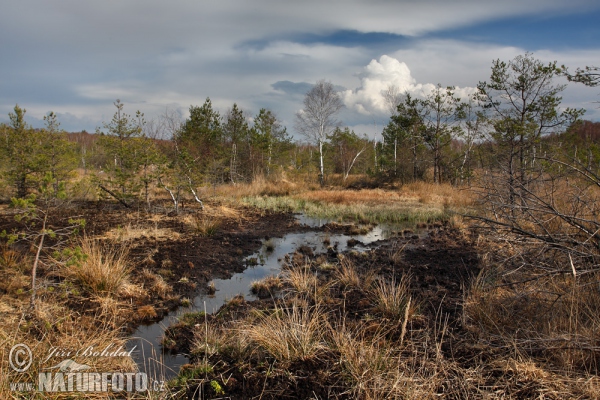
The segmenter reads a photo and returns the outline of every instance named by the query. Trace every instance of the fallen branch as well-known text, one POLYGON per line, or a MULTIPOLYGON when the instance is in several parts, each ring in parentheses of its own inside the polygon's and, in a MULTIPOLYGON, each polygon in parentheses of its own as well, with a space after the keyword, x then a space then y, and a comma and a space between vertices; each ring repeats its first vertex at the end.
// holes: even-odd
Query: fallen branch
POLYGON ((125 201, 120 198, 114 193, 108 189, 103 186, 104 185, 99 185, 99 187, 117 200, 123 205, 127 208, 131 208, 125 201))

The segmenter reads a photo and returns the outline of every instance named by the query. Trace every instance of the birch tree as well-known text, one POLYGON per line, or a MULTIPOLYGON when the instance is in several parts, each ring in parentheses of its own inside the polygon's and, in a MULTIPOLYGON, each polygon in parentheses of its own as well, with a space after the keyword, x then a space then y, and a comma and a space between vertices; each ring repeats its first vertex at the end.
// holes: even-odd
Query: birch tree
POLYGON ((297 130, 301 133, 319 149, 319 181, 322 187, 324 184, 324 169, 323 146, 326 142, 328 137, 339 124, 335 117, 344 106, 339 95, 335 90, 333 84, 320 79, 306 95, 303 103, 304 107, 296 114, 297 130))

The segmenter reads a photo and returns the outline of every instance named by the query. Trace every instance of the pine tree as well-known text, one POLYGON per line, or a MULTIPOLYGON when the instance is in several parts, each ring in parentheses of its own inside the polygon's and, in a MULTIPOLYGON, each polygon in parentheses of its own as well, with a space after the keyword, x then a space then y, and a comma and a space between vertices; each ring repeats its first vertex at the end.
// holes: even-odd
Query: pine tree
POLYGON ((44 141, 43 152, 48 171, 52 179, 52 186, 54 197, 57 197, 68 181, 72 176, 77 164, 76 144, 68 140, 66 132, 60 130, 60 125, 54 112, 49 112, 44 118, 46 125, 43 132, 44 136, 44 141))
POLYGON ((223 126, 223 131, 225 146, 229 161, 229 178, 232 183, 236 183, 239 180, 244 178, 244 165, 247 169, 249 158, 249 134, 250 130, 243 112, 234 102, 232 109, 227 114, 225 122, 223 126))
POLYGON ((271 175, 271 170, 274 163, 273 156, 281 153, 281 146, 289 141, 286 128, 281 125, 272 111, 262 108, 254 119, 253 136, 253 141, 256 147, 261 151, 262 157, 262 165, 267 176, 271 175))
POLYGON ((17 198, 25 198, 31 189, 37 190, 41 182, 49 168, 45 147, 48 142, 43 131, 33 129, 24 121, 26 110, 16 105, 14 108, 14 113, 9 113, 10 125, 6 126, 2 129, 2 137, 0 143, 0 150, 6 163, 4 175, 10 185, 14 186, 17 198))
POLYGON ((118 98, 114 104, 117 109, 110 123, 105 123, 103 129, 107 132, 97 131, 100 136, 100 144, 108 158, 104 167, 107 173, 107 177, 101 180, 101 188, 115 196, 122 202, 138 193, 141 185, 138 174, 142 164, 140 153, 142 132, 145 121, 142 113, 138 110, 134 119, 123 111, 124 105, 118 98), (114 194, 113 189, 120 191, 118 196, 114 194))

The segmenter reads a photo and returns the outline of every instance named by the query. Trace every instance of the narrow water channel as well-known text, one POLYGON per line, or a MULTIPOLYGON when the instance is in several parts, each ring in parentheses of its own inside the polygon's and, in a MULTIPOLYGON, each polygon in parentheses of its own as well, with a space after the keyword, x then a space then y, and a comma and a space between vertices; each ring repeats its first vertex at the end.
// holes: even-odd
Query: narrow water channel
MULTIPOLYGON (((271 238, 267 247, 264 241, 262 248, 254 254, 245 259, 249 266, 241 273, 237 273, 228 279, 213 279, 216 290, 215 295, 199 295, 195 297, 191 307, 181 309, 174 315, 169 315, 159 322, 145 326, 141 326, 133 333, 128 345, 130 349, 135 345, 134 358, 140 370, 159 380, 168 379, 176 376, 181 366, 189 362, 188 357, 184 354, 172 354, 168 352, 162 352, 160 342, 166 328, 176 321, 179 315, 187 312, 198 311, 215 312, 228 300, 237 295, 242 295, 248 300, 254 300, 258 298, 250 292, 250 286, 253 281, 259 280, 270 275, 276 275, 281 271, 282 261, 286 255, 303 246, 309 246, 315 254, 327 251, 327 246, 323 243, 325 238, 329 239, 330 244, 340 252, 347 250, 349 239, 357 240, 361 243, 351 248, 358 250, 366 250, 364 246, 376 241, 390 237, 394 232, 392 227, 379 225, 365 234, 354 235, 334 234, 318 231, 288 234, 281 238, 271 238)), ((331 221, 297 215, 298 223, 317 229, 331 221)))

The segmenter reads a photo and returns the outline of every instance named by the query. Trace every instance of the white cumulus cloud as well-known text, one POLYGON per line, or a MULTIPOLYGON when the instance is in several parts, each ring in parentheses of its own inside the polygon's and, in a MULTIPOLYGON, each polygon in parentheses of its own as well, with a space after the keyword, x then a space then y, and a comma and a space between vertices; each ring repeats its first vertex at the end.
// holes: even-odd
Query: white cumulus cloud
MULTIPOLYGON (((356 89, 343 91, 340 94, 346 106, 350 109, 366 115, 380 115, 389 113, 389 106, 384 95, 388 88, 392 88, 401 94, 408 93, 414 97, 425 98, 436 87, 436 83, 418 83, 412 75, 407 64, 387 55, 382 55, 378 61, 374 59, 367 65, 359 76, 361 85, 356 89)), ((465 97, 474 92, 475 88, 467 87, 465 88, 456 88, 455 92, 458 97, 465 97)))

